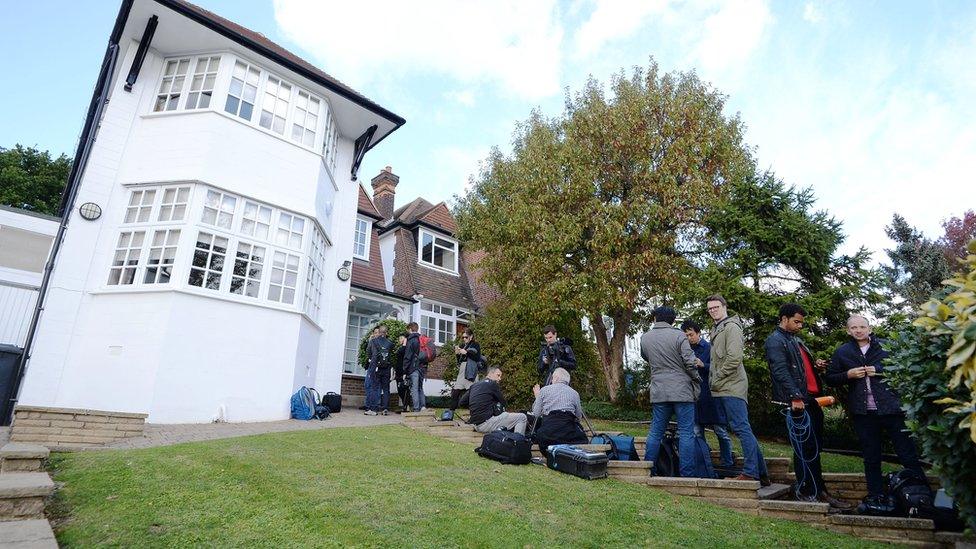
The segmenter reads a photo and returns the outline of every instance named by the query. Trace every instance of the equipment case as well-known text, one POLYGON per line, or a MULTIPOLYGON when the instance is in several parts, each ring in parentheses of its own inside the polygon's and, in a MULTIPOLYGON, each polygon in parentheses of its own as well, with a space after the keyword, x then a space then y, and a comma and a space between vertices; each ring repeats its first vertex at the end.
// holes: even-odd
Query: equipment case
POLYGON ((589 480, 607 477, 608 456, 603 452, 590 452, 573 445, 553 445, 548 447, 547 465, 552 469, 589 480))

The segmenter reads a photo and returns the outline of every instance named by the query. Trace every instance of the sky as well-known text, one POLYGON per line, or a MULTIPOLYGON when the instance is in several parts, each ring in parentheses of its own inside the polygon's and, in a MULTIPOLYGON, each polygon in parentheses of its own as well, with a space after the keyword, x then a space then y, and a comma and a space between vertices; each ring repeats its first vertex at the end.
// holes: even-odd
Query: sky
MULTIPOLYGON (((421 195, 434 203, 464 193, 469 178, 494 146, 508 153, 515 124, 537 109, 549 117, 561 114, 567 92, 578 91, 589 76, 606 83, 613 75, 656 60, 664 71, 693 71, 728 97, 725 114, 740 116, 760 167, 772 170, 788 184, 813 188, 820 208, 840 219, 848 236, 845 253, 866 245, 880 261, 889 242, 882 231, 896 211, 933 238, 940 236, 942 220, 976 208, 976 26, 976 3, 967 1, 916 1, 595 0, 389 1, 324 2, 317 0, 196 0, 201 6, 265 35, 403 117, 408 123, 368 154, 360 173, 366 182, 388 164, 400 178, 397 206, 421 195)), ((0 51, 5 52, 0 90, 0 147, 17 143, 73 155, 107 39, 120 3, 116 0, 1 2, 0 51)))

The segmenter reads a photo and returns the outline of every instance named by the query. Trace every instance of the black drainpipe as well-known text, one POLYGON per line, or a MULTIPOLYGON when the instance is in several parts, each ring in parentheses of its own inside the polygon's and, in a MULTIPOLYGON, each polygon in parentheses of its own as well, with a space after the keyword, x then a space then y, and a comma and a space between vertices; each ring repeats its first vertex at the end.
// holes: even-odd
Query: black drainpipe
POLYGON ((10 425, 14 406, 18 400, 19 392, 30 357, 40 317, 43 310, 47 292, 58 254, 71 216, 79 186, 88 161, 105 105, 107 104, 119 52, 119 42, 130 12, 133 0, 123 0, 103 61, 75 156, 60 206, 61 222, 55 237, 47 260, 23 351, 15 370, 9 395, 4 395, 0 425, 10 425))

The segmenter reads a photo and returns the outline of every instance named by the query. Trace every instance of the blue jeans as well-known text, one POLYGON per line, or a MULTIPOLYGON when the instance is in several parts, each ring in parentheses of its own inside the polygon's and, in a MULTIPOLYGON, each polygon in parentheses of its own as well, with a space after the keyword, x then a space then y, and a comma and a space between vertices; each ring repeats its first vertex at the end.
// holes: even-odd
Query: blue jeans
POLYGON ((694 431, 695 409, 693 402, 662 402, 652 404, 652 421, 646 443, 645 461, 656 461, 660 450, 660 446, 668 424, 673 414, 677 416, 678 452, 680 476, 685 477, 695 477, 695 450, 694 431))
MULTIPOLYGON (((718 440, 720 457, 720 465, 724 467, 730 467, 734 466, 734 462, 731 437, 725 427, 720 425, 712 425, 711 427, 715 434, 718 440)), ((697 424, 695 426, 695 436, 704 438, 705 426, 697 424)))
POLYGON ((425 397, 423 385, 424 380, 422 371, 416 370, 410 374, 410 381, 411 399, 414 411, 420 411, 421 408, 425 407, 425 397))
POLYGON ((365 405, 368 410, 377 411, 379 410, 380 402, 380 387, 376 369, 372 367, 367 369, 365 379, 365 393, 366 391, 365 405))
POLYGON ((747 402, 739 397, 715 397, 716 401, 724 408, 728 422, 728 426, 740 441, 742 447, 744 464, 742 474, 757 479, 768 476, 766 464, 757 440, 752 431, 748 416, 747 402))

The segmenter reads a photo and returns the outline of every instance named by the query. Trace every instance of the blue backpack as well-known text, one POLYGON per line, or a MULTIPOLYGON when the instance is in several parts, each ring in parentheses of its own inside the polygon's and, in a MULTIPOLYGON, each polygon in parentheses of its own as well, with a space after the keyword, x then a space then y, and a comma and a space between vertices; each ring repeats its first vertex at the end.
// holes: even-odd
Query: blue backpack
POLYGON ((311 389, 307 387, 303 386, 291 397, 291 417, 295 419, 304 420, 311 420, 315 415, 315 407, 316 403, 311 389))
POLYGON ((635 446, 635 437, 621 434, 612 435, 604 433, 596 434, 592 439, 590 443, 597 444, 608 444, 612 447, 608 457, 612 460, 631 461, 641 461, 635 446))

